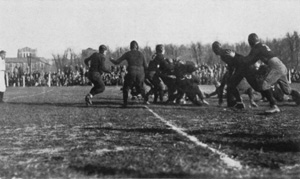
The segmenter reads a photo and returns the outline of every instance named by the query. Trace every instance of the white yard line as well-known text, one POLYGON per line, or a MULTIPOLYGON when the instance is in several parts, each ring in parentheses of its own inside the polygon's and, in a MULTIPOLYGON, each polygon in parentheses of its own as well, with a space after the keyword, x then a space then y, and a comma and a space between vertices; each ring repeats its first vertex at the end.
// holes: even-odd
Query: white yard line
POLYGON ((181 135, 184 136, 194 143, 198 146, 202 147, 211 151, 214 153, 219 155, 221 160, 225 163, 230 167, 238 169, 241 169, 242 167, 241 163, 238 161, 231 158, 226 154, 218 150, 208 146, 208 145, 200 141, 194 136, 192 136, 188 134, 181 129, 177 127, 171 123, 160 116, 147 106, 144 107, 149 111, 156 117, 166 124, 166 125, 170 127, 175 131, 181 135))
POLYGON ((26 95, 18 96, 10 98, 9 99, 9 100, 13 100, 21 98, 26 98, 36 96, 50 92, 52 92, 54 89, 47 91, 44 89, 43 88, 44 91, 40 93, 38 93, 31 95, 26 95))

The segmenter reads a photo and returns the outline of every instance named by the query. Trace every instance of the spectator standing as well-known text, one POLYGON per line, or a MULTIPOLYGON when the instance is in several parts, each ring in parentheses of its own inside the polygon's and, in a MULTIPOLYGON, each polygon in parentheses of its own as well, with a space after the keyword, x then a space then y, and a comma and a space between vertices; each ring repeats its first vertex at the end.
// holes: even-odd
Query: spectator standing
POLYGON ((5 62, 6 52, 2 50, 0 52, 0 103, 1 103, 5 102, 3 100, 5 90, 6 92, 5 76, 5 62))

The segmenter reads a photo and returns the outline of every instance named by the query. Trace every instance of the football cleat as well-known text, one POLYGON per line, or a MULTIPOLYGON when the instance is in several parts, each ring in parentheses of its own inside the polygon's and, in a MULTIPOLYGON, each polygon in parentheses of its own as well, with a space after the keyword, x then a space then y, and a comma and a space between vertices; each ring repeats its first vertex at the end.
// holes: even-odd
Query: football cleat
POLYGON ((243 102, 237 102, 234 106, 235 108, 240 109, 245 109, 245 106, 243 102))
POLYGON ((259 106, 253 101, 250 102, 252 108, 253 106, 255 108, 259 106))
POLYGON ((86 103, 87 107, 88 106, 92 105, 92 103, 90 95, 86 95, 85 99, 86 103))
POLYGON ((205 105, 209 105, 209 104, 206 100, 202 100, 202 103, 205 105))
POLYGON ((269 110, 264 111, 266 112, 265 113, 271 114, 280 112, 280 110, 277 105, 272 106, 269 110))
POLYGON ((148 100, 147 102, 145 99, 144 103, 145 105, 149 105, 150 104, 148 100))

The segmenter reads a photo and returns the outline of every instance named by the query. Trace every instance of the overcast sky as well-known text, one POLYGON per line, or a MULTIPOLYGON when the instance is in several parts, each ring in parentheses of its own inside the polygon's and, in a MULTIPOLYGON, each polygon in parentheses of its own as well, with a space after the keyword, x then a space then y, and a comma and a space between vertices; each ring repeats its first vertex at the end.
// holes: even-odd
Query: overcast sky
POLYGON ((154 47, 156 43, 169 44, 189 44, 193 42, 211 43, 216 40, 232 43, 246 41, 249 33, 256 32, 261 39, 272 38, 283 38, 287 32, 300 31, 300 0, 294 0, 51 0, 0 0, 0 31, 1 35, 0 42, 0 49, 7 50, 7 57, 17 57, 17 49, 25 47, 36 48, 39 56, 52 59, 52 54, 61 54, 69 47, 73 49, 78 53, 89 47, 97 49, 100 44, 105 44, 112 48, 128 46, 131 40, 136 40, 141 47, 147 45, 154 47))

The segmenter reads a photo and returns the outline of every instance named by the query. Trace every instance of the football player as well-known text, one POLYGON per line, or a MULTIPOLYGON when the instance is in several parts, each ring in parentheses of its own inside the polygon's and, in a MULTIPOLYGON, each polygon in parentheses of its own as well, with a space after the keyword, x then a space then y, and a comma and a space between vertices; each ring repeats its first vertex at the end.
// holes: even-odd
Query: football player
POLYGON ((269 113, 276 113, 281 111, 276 104, 272 91, 271 87, 276 83, 278 83, 282 91, 287 95, 291 95, 293 100, 295 101, 297 105, 300 105, 300 95, 298 91, 291 89, 287 77, 287 68, 282 62, 271 50, 266 44, 260 42, 258 37, 256 33, 251 33, 248 37, 248 42, 251 48, 249 55, 245 57, 244 62, 249 66, 255 63, 260 60, 269 68, 269 72, 263 80, 262 83, 261 88, 270 104, 270 108, 264 112, 269 113))
POLYGON ((134 86, 138 93, 142 93, 141 94, 144 99, 145 104, 148 104, 148 99, 146 95, 145 94, 144 84, 145 74, 145 70, 147 69, 147 65, 146 60, 143 54, 139 51, 139 47, 137 42, 133 40, 130 44, 130 51, 129 51, 122 55, 119 59, 115 60, 112 58, 109 60, 115 65, 119 64, 124 61, 127 61, 128 65, 127 68, 127 72, 129 72, 125 75, 125 79, 124 84, 122 89, 123 91, 123 107, 127 107, 129 88, 130 90, 134 86))
POLYGON ((109 69, 105 67, 105 53, 107 49, 108 48, 104 45, 100 45, 99 48, 99 53, 97 52, 93 53, 91 56, 84 60, 84 62, 89 68, 88 74, 88 78, 94 86, 93 87, 90 91, 89 94, 87 94, 85 98, 86 104, 87 106, 92 105, 92 101, 91 99, 97 94, 104 92, 105 89, 105 85, 102 79, 102 76, 100 76, 104 73, 110 73, 110 71, 109 69))

